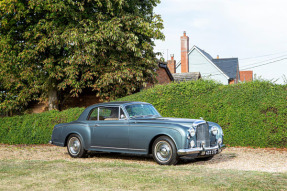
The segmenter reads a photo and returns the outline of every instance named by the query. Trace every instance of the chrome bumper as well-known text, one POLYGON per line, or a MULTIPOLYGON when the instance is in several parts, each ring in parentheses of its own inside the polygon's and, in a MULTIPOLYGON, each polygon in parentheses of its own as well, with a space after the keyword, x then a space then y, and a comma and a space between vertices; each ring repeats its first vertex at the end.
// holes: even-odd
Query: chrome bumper
POLYGON ((185 149, 181 149, 177 151, 177 154, 180 155, 184 155, 195 154, 205 152, 205 151, 218 150, 218 153, 220 153, 225 147, 224 143, 223 145, 219 145, 214 147, 201 147, 197 148, 185 149))

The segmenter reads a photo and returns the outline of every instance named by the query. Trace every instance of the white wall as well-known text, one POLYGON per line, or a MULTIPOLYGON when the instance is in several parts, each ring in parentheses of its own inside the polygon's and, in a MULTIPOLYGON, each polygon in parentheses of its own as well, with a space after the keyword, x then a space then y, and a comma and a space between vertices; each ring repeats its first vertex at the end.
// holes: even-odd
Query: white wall
MULTIPOLYGON (((196 49, 192 49, 194 50, 189 54, 189 72, 200 72, 203 79, 207 79, 209 78, 220 82, 225 85, 228 85, 228 78, 215 66, 196 49)), ((178 69, 176 72, 178 73, 178 69)))

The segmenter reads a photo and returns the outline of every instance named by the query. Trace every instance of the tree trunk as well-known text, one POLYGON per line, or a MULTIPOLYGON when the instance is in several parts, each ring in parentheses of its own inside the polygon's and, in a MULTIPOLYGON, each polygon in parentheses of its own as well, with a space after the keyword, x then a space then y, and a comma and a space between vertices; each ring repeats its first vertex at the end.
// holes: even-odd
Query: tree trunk
POLYGON ((53 88, 49 89, 48 94, 49 103, 48 104, 48 108, 49 112, 51 110, 57 110, 59 109, 58 104, 59 104, 58 101, 57 89, 52 87, 53 88))

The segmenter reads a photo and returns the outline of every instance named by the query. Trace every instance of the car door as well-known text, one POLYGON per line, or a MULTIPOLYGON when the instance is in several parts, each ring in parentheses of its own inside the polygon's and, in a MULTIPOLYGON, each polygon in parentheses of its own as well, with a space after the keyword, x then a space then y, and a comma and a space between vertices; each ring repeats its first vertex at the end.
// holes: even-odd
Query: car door
POLYGON ((129 126, 128 122, 123 114, 122 109, 118 106, 108 106, 102 107, 95 108, 91 113, 89 118, 90 120, 89 124, 91 129, 91 147, 96 148, 100 150, 128 150, 129 144, 129 126))

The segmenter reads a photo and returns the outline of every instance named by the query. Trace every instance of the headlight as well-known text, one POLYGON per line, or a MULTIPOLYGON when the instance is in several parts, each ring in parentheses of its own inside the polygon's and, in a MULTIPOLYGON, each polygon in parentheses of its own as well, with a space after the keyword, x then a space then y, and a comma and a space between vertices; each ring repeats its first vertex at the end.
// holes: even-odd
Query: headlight
POLYGON ((195 134, 195 129, 194 128, 190 128, 188 131, 190 136, 193 137, 195 134))
POLYGON ((215 126, 214 125, 211 129, 211 131, 213 135, 217 135, 218 131, 218 128, 215 126))

